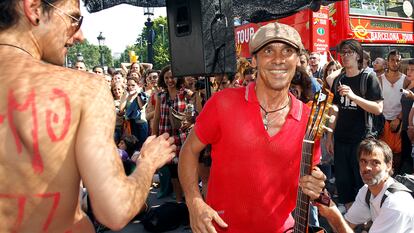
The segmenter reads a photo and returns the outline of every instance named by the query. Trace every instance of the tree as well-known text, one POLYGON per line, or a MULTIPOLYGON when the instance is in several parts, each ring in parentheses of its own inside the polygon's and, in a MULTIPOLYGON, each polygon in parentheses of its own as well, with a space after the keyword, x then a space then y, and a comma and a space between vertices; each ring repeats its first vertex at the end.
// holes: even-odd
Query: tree
MULTIPOLYGON (((153 28, 155 36, 153 45, 154 51, 154 69, 161 69, 165 66, 170 63, 169 45, 169 41, 167 23, 167 18, 161 16, 153 20, 153 28)), ((147 27, 145 26, 142 31, 137 37, 135 45, 131 45, 127 47, 121 55, 119 59, 114 62, 115 67, 120 67, 120 62, 129 62, 129 52, 134 51, 137 56, 139 61, 143 62, 147 62, 147 40, 149 31, 147 27)))
POLYGON ((169 64, 170 64, 169 41, 168 25, 166 17, 160 17, 154 20, 155 41, 154 39, 154 65, 157 69, 161 69, 165 66, 169 64))
MULTIPOLYGON (((82 54, 84 63, 88 69, 91 69, 93 66, 100 65, 100 57, 99 46, 91 44, 85 39, 82 43, 78 43, 71 47, 68 51, 67 57, 71 64, 74 64, 77 60, 77 54, 80 53, 82 54)), ((104 65, 110 67, 114 66, 113 65, 113 61, 111 53, 111 51, 107 46, 103 46, 102 48, 104 59, 104 65)))

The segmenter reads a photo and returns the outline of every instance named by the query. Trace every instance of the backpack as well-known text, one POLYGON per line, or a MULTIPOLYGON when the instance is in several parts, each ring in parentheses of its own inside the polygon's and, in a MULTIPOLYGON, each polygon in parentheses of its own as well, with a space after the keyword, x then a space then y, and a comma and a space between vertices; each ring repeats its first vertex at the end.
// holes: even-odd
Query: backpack
MULTIPOLYGON (((402 191, 409 192, 414 199, 414 175, 405 174, 403 175, 397 175, 394 179, 396 182, 390 185, 387 189, 388 192, 393 193, 397 192, 398 191, 402 191)), ((367 203, 368 207, 370 207, 369 202, 371 194, 370 190, 368 188, 365 198, 365 202, 367 203)), ((380 207, 382 207, 382 205, 386 198, 388 197, 387 192, 385 192, 382 198, 380 203, 380 207)))
POLYGON ((189 225, 189 213, 187 207, 185 203, 167 202, 157 207, 153 207, 148 211, 144 217, 142 222, 145 229, 150 232, 162 232, 169 231, 173 230, 177 228, 181 225, 189 225))
MULTIPOLYGON (((365 138, 379 138, 383 131, 385 122, 385 118, 383 114, 382 113, 378 115, 373 114, 366 111, 364 111, 365 123, 366 129, 365 138)), ((362 73, 360 83, 360 87, 361 97, 365 99, 366 99, 367 85, 367 81, 370 75, 374 71, 369 71, 365 69, 362 73)), ((333 83, 332 87, 334 95, 337 91, 337 87, 338 89, 340 79, 344 78, 345 73, 341 71, 341 73, 333 82, 333 83)))

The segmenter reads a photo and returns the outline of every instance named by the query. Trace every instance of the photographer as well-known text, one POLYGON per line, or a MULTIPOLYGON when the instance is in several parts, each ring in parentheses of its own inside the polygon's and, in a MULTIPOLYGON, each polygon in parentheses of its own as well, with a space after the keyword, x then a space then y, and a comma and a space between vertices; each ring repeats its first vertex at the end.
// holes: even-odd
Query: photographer
POLYGON ((395 180, 391 176, 393 173, 392 169, 393 157, 392 151, 388 145, 382 141, 374 139, 366 139, 359 144, 358 153, 358 158, 360 170, 360 174, 365 185, 359 191, 353 204, 344 217, 332 201, 330 207, 318 205, 319 213, 328 220, 328 221, 336 233, 351 233, 356 226, 372 220, 373 223, 369 231, 371 233, 406 233, 414 231, 414 200, 409 192, 403 191, 388 192, 388 188, 395 184, 395 180))

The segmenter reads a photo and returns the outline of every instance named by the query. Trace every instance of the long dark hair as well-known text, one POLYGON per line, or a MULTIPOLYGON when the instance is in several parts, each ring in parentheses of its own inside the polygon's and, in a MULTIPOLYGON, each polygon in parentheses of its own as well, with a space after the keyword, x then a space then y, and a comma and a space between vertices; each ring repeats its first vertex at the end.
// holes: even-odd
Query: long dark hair
POLYGON ((344 46, 349 46, 349 48, 357 53, 359 57, 358 62, 358 69, 362 69, 363 65, 363 50, 362 46, 360 42, 354 39, 348 39, 340 42, 340 43, 338 46, 338 52, 341 52, 344 46))
POLYGON ((304 68, 300 66, 297 66, 296 69, 295 74, 292 80, 291 79, 291 84, 298 85, 302 88, 302 92, 300 97, 298 98, 304 103, 306 103, 312 100, 313 96, 312 89, 312 85, 310 77, 304 68))
MULTIPOLYGON (((171 71, 171 67, 170 65, 166 65, 161 71, 158 80, 158 86, 166 91, 167 91, 168 88, 165 82, 164 78, 165 74, 169 71, 171 71)), ((181 89, 181 88, 183 84, 183 78, 177 78, 176 86, 177 90, 181 89)))

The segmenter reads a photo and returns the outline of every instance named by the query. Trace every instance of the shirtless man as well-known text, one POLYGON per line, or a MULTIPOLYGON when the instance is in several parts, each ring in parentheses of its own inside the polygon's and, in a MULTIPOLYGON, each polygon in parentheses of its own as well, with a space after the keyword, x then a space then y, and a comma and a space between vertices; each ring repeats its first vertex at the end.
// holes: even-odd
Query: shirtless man
POLYGON ((61 67, 68 47, 84 39, 80 28, 82 20, 79 7, 79 0, 2 0, 0 7, 0 140, 0 232, 93 233, 94 229, 88 218, 79 208, 79 189, 81 180, 89 192, 92 207, 97 220, 112 229, 119 230, 135 216, 145 202, 154 171, 171 159, 175 150, 172 139, 166 134, 156 138, 151 136, 144 144, 135 172, 126 177, 113 140, 115 117, 112 98, 104 80, 96 75, 61 67))

